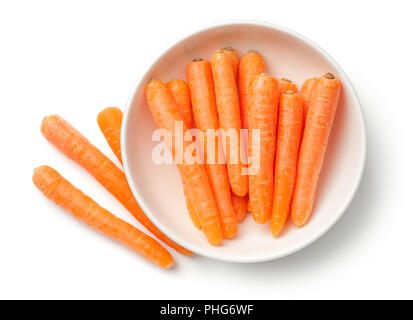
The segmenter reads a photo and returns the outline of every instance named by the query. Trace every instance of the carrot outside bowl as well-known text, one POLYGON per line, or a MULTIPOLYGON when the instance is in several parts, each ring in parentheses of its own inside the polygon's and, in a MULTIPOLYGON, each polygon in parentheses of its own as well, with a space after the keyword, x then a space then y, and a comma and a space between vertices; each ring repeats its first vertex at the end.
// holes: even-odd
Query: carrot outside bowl
POLYGON ((357 190, 364 168, 366 152, 366 133, 361 107, 357 96, 349 80, 337 63, 320 47, 304 37, 282 27, 266 23, 246 21, 235 21, 215 24, 191 33, 178 41, 162 53, 139 77, 125 110, 121 138, 122 158, 127 179, 135 197, 146 214, 158 228, 173 240, 197 254, 224 261, 243 263, 249 263, 273 260, 293 253, 307 246, 319 238, 331 228, 345 212, 357 190), (188 214, 179 173, 175 165, 157 164, 152 160, 152 151, 159 142, 152 140, 152 134, 156 128, 145 98, 145 87, 150 79, 155 78, 166 82, 174 78, 185 79, 185 69, 188 62, 195 58, 199 57, 209 60, 215 50, 227 46, 232 46, 241 55, 251 49, 258 50, 263 56, 266 64, 267 72, 278 78, 283 77, 292 79, 300 86, 308 78, 331 72, 342 80, 342 93, 331 135, 322 172, 320 177, 313 214, 307 225, 297 230, 289 221, 278 239, 271 235, 269 224, 261 225, 254 223, 249 213, 246 218, 239 226, 237 238, 230 240, 224 240, 221 246, 215 248, 209 244, 202 232, 194 227, 188 214))

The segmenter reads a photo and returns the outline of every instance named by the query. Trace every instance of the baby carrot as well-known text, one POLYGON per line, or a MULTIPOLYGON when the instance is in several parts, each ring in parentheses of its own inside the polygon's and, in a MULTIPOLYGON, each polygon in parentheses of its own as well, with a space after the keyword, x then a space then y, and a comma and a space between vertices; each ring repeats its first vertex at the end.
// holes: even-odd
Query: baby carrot
POLYGON ((300 91, 300 95, 303 101, 304 111, 304 119, 305 119, 307 114, 308 108, 315 82, 316 82, 317 78, 309 78, 311 79, 307 79, 302 86, 300 91))
POLYGON ((187 209, 190 216, 192 222, 197 229, 201 229, 199 218, 192 203, 190 199, 190 196, 188 188, 189 187, 183 186, 184 194, 186 201, 187 209))
POLYGON ((141 223, 158 238, 182 254, 190 257, 193 253, 172 241, 166 236, 152 223, 139 206, 132 194, 125 176, 123 172, 101 152, 65 120, 59 116, 52 115, 45 118, 42 122, 41 131, 45 138, 59 150, 69 158, 76 162, 87 171, 103 186, 141 223))
POLYGON ((238 222, 241 222, 245 217, 247 210, 247 200, 248 196, 247 195, 242 197, 240 197, 232 193, 232 202, 237 219, 238 222))
POLYGON ((321 171, 332 125, 339 100, 341 89, 341 83, 334 75, 328 73, 317 79, 310 102, 307 118, 300 150, 297 170, 296 185, 294 190, 291 208, 291 216, 294 224, 300 227, 306 224, 311 214, 314 202, 318 179, 321 171))
POLYGON ((250 50, 242 56, 239 65, 239 86, 241 121, 241 125, 243 129, 248 129, 248 88, 251 81, 254 77, 262 73, 265 73, 265 65, 262 57, 256 50, 250 50))
POLYGON ((237 232, 237 221, 231 199, 231 190, 226 169, 226 165, 218 163, 218 151, 221 147, 219 138, 215 136, 215 156, 214 163, 208 163, 206 145, 207 129, 219 130, 219 123, 215 97, 213 80, 211 68, 209 62, 198 59, 187 64, 186 72, 192 100, 193 110, 196 126, 203 134, 205 144, 203 148, 204 160, 205 166, 217 205, 220 216, 221 227, 224 238, 233 238, 237 232))
POLYGON ((100 206, 92 199, 79 190, 52 168, 48 166, 42 166, 35 169, 33 175, 33 181, 36 186, 45 196, 70 213, 76 218, 99 232, 126 246, 149 261, 163 268, 169 268, 173 265, 174 261, 170 253, 165 249, 156 241, 131 225, 118 218, 107 210, 100 206))
POLYGON ((225 54, 226 54, 229 59, 234 73, 234 77, 237 82, 238 77, 239 65, 239 57, 237 51, 232 48, 233 47, 228 46, 220 49, 219 50, 219 51, 225 54))
POLYGON ((98 114, 97 121, 100 129, 108 143, 111 149, 118 159, 122 165, 122 161, 120 144, 121 124, 122 124, 123 112, 119 108, 113 107, 108 107, 103 110, 98 114))
POLYGON ((251 212, 251 204, 250 199, 248 194, 247 205, 247 211, 250 212, 251 212))
POLYGON ((167 83, 168 90, 170 90, 171 94, 174 99, 181 114, 185 123, 190 130, 194 127, 193 120, 193 115, 191 103, 191 99, 189 89, 185 81, 183 80, 172 80, 167 83))
POLYGON ((299 95, 291 91, 288 91, 280 96, 279 113, 277 133, 276 162, 275 163, 274 194, 273 207, 271 221, 271 228, 272 234, 277 238, 284 225, 289 213, 292 194, 294 189, 297 163, 299 148, 301 140, 303 117, 303 103, 299 95))
POLYGON ((240 135, 241 123, 237 87, 232 67, 227 55, 217 50, 212 57, 212 68, 215 85, 216 100, 219 118, 220 128, 224 130, 228 133, 232 132, 238 141, 235 147, 228 136, 224 145, 229 181, 233 192, 239 196, 244 196, 248 191, 248 176, 243 173, 243 165, 241 161, 241 157, 244 153, 244 144, 240 140, 240 135), (231 159, 231 153, 237 155, 237 159, 231 159))
POLYGON ((253 147, 258 147, 252 145, 252 130, 256 129, 259 130, 260 138, 259 153, 260 151, 260 166, 257 173, 253 174, 250 169, 249 184, 249 194, 251 210, 255 223, 265 224, 269 219, 271 215, 273 196, 273 190, 274 186, 273 181, 274 161, 276 142, 276 131, 278 103, 278 83, 276 79, 267 74, 261 74, 252 80, 249 87, 248 104, 249 144, 250 153, 253 147))
MULTIPOLYGON (((194 128, 193 114, 190 94, 188 86, 184 80, 170 80, 166 85, 170 91, 171 96, 172 96, 182 116, 184 122, 189 129, 194 128)), ((188 212, 195 227, 199 229, 201 228, 198 215, 195 211, 195 208, 192 204, 189 198, 189 191, 187 190, 188 186, 186 186, 183 181, 184 196, 185 195, 187 207, 188 212)))
POLYGON ((298 92, 298 89, 296 85, 290 80, 285 78, 281 78, 278 82, 279 88, 279 94, 281 97, 281 94, 285 93, 288 91, 293 91, 294 93, 298 92))
MULTIPOLYGON (((123 114, 121 110, 115 107, 109 107, 100 112, 97 118, 97 122, 109 145, 114 153, 118 158, 122 164, 121 154, 120 143, 120 133, 123 114)), ((193 207, 187 198, 187 203, 188 211, 193 222, 195 226, 199 229, 200 227, 198 219, 193 207)), ((185 198, 187 195, 184 188, 185 198)))
MULTIPOLYGON (((190 164, 182 164, 176 163, 178 168, 189 193, 191 202, 195 208, 201 224, 201 228, 210 243, 215 246, 219 245, 222 240, 222 233, 220 225, 218 210, 211 187, 209 183, 207 174, 203 165, 198 163, 190 164)), ((166 129, 172 133, 172 145, 168 146, 171 151, 173 156, 175 156, 175 151, 173 147, 175 143, 175 123, 183 120, 176 104, 165 84, 157 80, 151 80, 146 87, 146 98, 155 123, 158 128, 166 129)), ((183 141, 183 146, 184 150, 191 143, 187 141, 183 141)), ((188 128, 183 124, 184 132, 188 128)))

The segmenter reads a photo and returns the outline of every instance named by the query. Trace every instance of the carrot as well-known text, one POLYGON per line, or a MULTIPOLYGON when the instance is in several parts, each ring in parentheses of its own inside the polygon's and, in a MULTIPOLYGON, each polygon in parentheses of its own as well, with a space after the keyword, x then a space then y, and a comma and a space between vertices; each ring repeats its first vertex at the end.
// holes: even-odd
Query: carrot
POLYGON ((291 216, 293 221, 296 226, 300 227, 307 223, 312 211, 318 180, 322 167, 330 133, 339 100, 341 89, 341 83, 334 75, 328 73, 317 79, 311 99, 307 116, 298 162, 296 184, 293 195, 291 210, 291 216))
POLYGON ((294 189, 297 163, 299 148, 301 139, 303 120, 303 103, 299 95, 290 90, 280 96, 277 136, 276 159, 275 163, 274 194, 273 207, 271 221, 271 228, 272 234, 276 237, 279 235, 284 225, 289 213, 292 194, 294 189))
POLYGON ((242 56, 239 65, 239 92, 241 119, 241 127, 244 129, 248 129, 248 88, 251 81, 254 77, 262 73, 265 73, 265 65, 262 57, 256 50, 250 50, 242 56))
POLYGON ((240 197, 232 193, 232 203, 234 208, 235 214, 236 212, 237 221, 240 222, 244 219, 247 211, 247 200, 248 196, 247 195, 242 197, 240 197))
POLYGON ((32 179, 35 185, 45 196, 70 213, 76 218, 94 229, 131 249, 149 261, 163 268, 170 268, 174 263, 172 255, 156 241, 131 225, 118 218, 107 210, 100 206, 92 199, 86 195, 63 177, 55 170, 48 166, 40 166, 34 170, 32 179))
POLYGON ((172 80, 167 83, 168 90, 170 90, 171 94, 175 101, 186 125, 190 129, 194 128, 193 119, 193 115, 191 103, 191 99, 189 89, 185 81, 183 80, 172 80))
POLYGON ((225 54, 226 54, 229 59, 234 73, 234 77, 237 82, 238 77, 239 65, 239 57, 237 51, 232 48, 233 47, 228 46, 217 50, 219 51, 225 54))
POLYGON ((188 188, 185 185, 183 188, 186 201, 187 209, 190 216, 192 222, 197 229, 201 229, 201 227, 198 215, 196 212, 195 208, 192 203, 190 199, 190 196, 188 188))
POLYGON ((294 93, 298 92, 298 89, 296 85, 290 80, 285 78, 280 78, 282 79, 278 80, 279 90, 279 94, 281 97, 281 94, 285 93, 288 91, 293 91, 294 93))
POLYGON ((238 141, 236 146, 231 145, 230 139, 226 139, 226 143, 224 146, 226 158, 228 175, 232 191, 239 196, 244 196, 248 191, 248 176, 243 174, 243 165, 240 160, 244 152, 244 145, 240 140, 240 135, 241 123, 237 87, 232 67, 227 55, 217 50, 212 57, 212 68, 215 85, 216 100, 219 117, 220 128, 227 132, 234 131, 233 133, 236 137, 238 141), (238 159, 231 159, 231 153, 237 154, 238 159), (231 152, 231 148, 238 148, 238 149, 231 152))
POLYGON ((250 153, 253 147, 252 142, 252 130, 258 129, 260 136, 260 166, 256 174, 252 174, 250 169, 249 184, 249 193, 251 212, 256 223, 264 224, 268 221, 271 215, 273 196, 273 181, 274 161, 276 142, 276 131, 278 104, 278 83, 276 79, 267 74, 262 74, 255 77, 251 82, 249 87, 248 104, 249 142, 249 147, 250 153))
MULTIPOLYGON (((220 244, 222 240, 222 233, 220 225, 218 210, 211 187, 209 183, 207 174, 203 165, 198 163, 192 164, 182 164, 176 163, 180 173, 181 177, 189 192, 191 202, 194 206, 199 218, 202 230, 211 244, 216 246, 220 244)), ((146 98, 155 123, 158 128, 166 129, 172 133, 172 145, 167 145, 175 158, 175 152, 174 148, 175 142, 175 123, 178 121, 184 121, 175 102, 165 84, 157 80, 151 80, 146 87, 146 98)), ((183 141, 183 146, 184 150, 191 143, 187 141, 183 141)), ((183 124, 184 132, 188 128, 183 124)))
POLYGON ((250 199, 248 194, 247 205, 247 211, 250 212, 251 212, 251 204, 250 199))
POLYGON ((157 237, 183 255, 191 256, 193 253, 172 241, 166 236, 152 223, 139 206, 134 197, 130 189, 124 173, 82 135, 66 121, 58 115, 52 115, 43 119, 41 127, 41 131, 45 138, 64 154, 84 168, 87 171, 103 186, 142 224, 157 237))
POLYGON ((122 165, 122 161, 120 144, 121 124, 122 124, 123 112, 119 108, 113 107, 108 107, 103 110, 98 114, 97 121, 100 129, 108 143, 111 149, 118 159, 122 165))
MULTIPOLYGON (((185 81, 183 80, 171 80, 166 84, 183 118, 184 122, 189 129, 191 129, 194 127, 193 114, 189 89, 185 81)), ((201 228, 198 215, 195 211, 195 208, 192 204, 189 198, 189 191, 185 189, 189 188, 183 183, 184 193, 186 199, 187 209, 193 223, 195 227, 199 229, 201 228)))
MULTIPOLYGON (((209 62, 198 59, 187 64, 186 72, 192 99, 193 110, 196 126, 203 134, 205 144, 208 129, 219 130, 219 123, 217 109, 215 101, 214 87, 211 67, 209 62)), ((220 217, 221 229, 225 238, 233 238, 237 232, 237 221, 231 199, 231 190, 225 164, 220 164, 217 159, 218 151, 221 147, 218 137, 215 137, 215 156, 214 163, 208 163, 206 144, 204 145, 203 150, 205 167, 214 196, 217 204, 220 217)))
POLYGON ((302 86, 300 91, 300 95, 303 101, 304 111, 304 119, 305 119, 307 114, 308 108, 315 82, 316 82, 317 78, 309 78, 311 79, 307 79, 302 86))

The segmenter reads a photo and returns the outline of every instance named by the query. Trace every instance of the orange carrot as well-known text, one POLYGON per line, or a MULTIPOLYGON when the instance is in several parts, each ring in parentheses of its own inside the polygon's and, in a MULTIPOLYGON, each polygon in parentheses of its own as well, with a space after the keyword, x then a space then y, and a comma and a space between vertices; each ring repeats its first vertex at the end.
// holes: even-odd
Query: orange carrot
POLYGON ((187 209, 190 216, 191 220, 196 228, 199 229, 201 229, 201 227, 198 215, 196 212, 195 208, 192 203, 190 199, 190 196, 188 188, 189 187, 183 186, 184 193, 186 201, 187 209))
POLYGON ((236 212, 237 221, 240 222, 244 219, 247 211, 247 200, 248 196, 247 195, 242 197, 240 197, 232 193, 232 203, 234 208, 235 214, 236 212))
POLYGON ((290 80, 285 78, 280 78, 282 79, 278 80, 279 90, 279 94, 281 97, 281 94, 285 93, 288 91, 293 91, 294 93, 298 92, 298 89, 296 85, 290 80))
POLYGON ((299 227, 307 223, 312 211, 318 180, 322 167, 330 133, 339 100, 341 89, 341 83, 334 75, 328 73, 317 79, 311 99, 308 112, 299 156, 296 181, 291 208, 291 216, 294 223, 299 227))
POLYGON ((232 131, 232 134, 238 139, 236 147, 230 143, 231 138, 227 138, 224 146, 226 158, 228 175, 232 191, 239 196, 244 196, 248 191, 248 176, 243 173, 243 165, 241 161, 241 155, 245 154, 244 145, 240 140, 240 135, 241 123, 237 87, 232 67, 227 55, 218 50, 212 57, 212 68, 215 85, 216 100, 219 117, 220 128, 224 130, 228 133, 232 131), (231 159, 231 153, 237 155, 238 159, 231 159), (234 148, 233 152, 230 148, 234 148))
MULTIPOLYGON (((200 221, 202 230, 211 244, 216 246, 220 244, 222 240, 222 233, 220 225, 218 210, 211 187, 209 183, 207 174, 203 165, 198 163, 192 164, 182 164, 176 163, 185 185, 187 185, 191 202, 194 206, 200 221)), ((146 90, 146 98, 155 123, 158 128, 169 130, 172 134, 172 145, 168 145, 174 158, 175 156, 175 124, 179 121, 184 121, 175 102, 165 84, 160 81, 153 80, 148 83, 146 90)), ((183 146, 184 150, 192 142, 183 141, 183 146)), ((188 129, 183 123, 184 132, 188 129)))
MULTIPOLYGON (((100 112, 97 119, 100 128, 112 150, 122 164, 121 154, 120 143, 120 134, 122 118, 123 114, 121 110, 115 107, 109 107, 100 112)), ((196 227, 199 229, 200 227, 199 221, 197 216, 192 205, 188 199, 187 200, 187 206, 191 219, 196 227)), ((187 198, 187 193, 184 187, 185 198, 187 198)))
POLYGON ((141 223, 158 238, 182 254, 190 257, 193 253, 172 241, 166 236, 152 223, 139 206, 134 197, 130 189, 124 173, 112 162, 64 119, 56 115, 52 115, 43 119, 41 130, 45 138, 64 154, 84 168, 103 186, 141 223))
POLYGON ((233 47, 228 46, 220 49, 219 50, 219 51, 225 54, 226 54, 229 59, 234 73, 234 77, 237 82, 238 77, 239 63, 239 57, 237 51, 232 48, 233 47))
POLYGON ((271 221, 271 228, 272 234, 276 237, 279 235, 284 225, 289 213, 292 194, 294 189, 297 163, 299 148, 301 140, 303 117, 303 103, 299 95, 292 91, 288 91, 280 96, 277 136, 277 142, 274 180, 274 194, 273 207, 271 221))
POLYGON ((191 103, 191 99, 189 89, 185 81, 183 80, 172 80, 167 83, 168 90, 170 90, 171 94, 174 99, 181 114, 185 123, 190 130, 194 127, 193 120, 193 115, 191 103))
POLYGON ((119 108, 113 107, 106 108, 98 114, 97 121, 100 129, 108 143, 111 149, 118 159, 121 164, 122 164, 121 150, 120 146, 121 124, 122 124, 123 112, 119 108))
MULTIPOLYGON (((183 118, 184 122, 189 129, 191 129, 194 127, 193 114, 189 89, 185 81, 183 80, 172 80, 166 84, 169 90, 171 95, 174 99, 177 106, 183 118)), ((184 193, 186 200, 188 212, 195 227, 199 229, 201 228, 198 215, 195 211, 195 208, 192 204, 189 198, 189 190, 185 190, 189 187, 183 183, 184 193)))
POLYGON ((304 119, 305 119, 307 114, 308 108, 315 82, 316 82, 317 78, 309 78, 311 79, 307 79, 302 86, 300 91, 300 95, 303 101, 304 111, 304 119))
POLYGON ((273 196, 273 181, 274 161, 276 142, 276 131, 278 103, 278 83, 276 79, 267 74, 261 74, 252 80, 249 87, 248 104, 249 144, 249 149, 252 153, 252 130, 258 129, 260 136, 260 165, 258 172, 252 173, 250 169, 249 184, 249 194, 251 210, 255 222, 262 224, 266 223, 269 219, 271 215, 273 196))
POLYGON ((206 145, 207 129, 219 130, 219 123, 217 109, 215 101, 214 87, 211 68, 209 62, 198 59, 196 59, 187 65, 186 72, 192 99, 193 110, 196 126, 203 134, 205 144, 203 148, 204 160, 205 166, 217 205, 220 216, 221 227, 224 238, 233 238, 237 232, 237 221, 231 199, 231 190, 226 169, 226 165, 218 163, 218 151, 221 147, 218 137, 215 137, 215 156, 214 163, 208 163, 206 145))
POLYGON ((248 88, 251 81, 254 77, 262 73, 265 73, 265 65, 262 57, 257 51, 253 50, 249 50, 246 54, 243 55, 240 61, 239 68, 239 93, 241 117, 241 125, 243 129, 248 129, 248 88))
POLYGON ((42 166, 35 169, 33 175, 33 181, 36 186, 45 196, 70 213, 76 218, 101 233, 124 245, 140 255, 149 261, 163 268, 169 268, 173 265, 174 261, 170 253, 165 249, 156 241, 131 225, 116 217, 107 210, 100 206, 92 199, 79 190, 52 168, 47 166, 42 166))

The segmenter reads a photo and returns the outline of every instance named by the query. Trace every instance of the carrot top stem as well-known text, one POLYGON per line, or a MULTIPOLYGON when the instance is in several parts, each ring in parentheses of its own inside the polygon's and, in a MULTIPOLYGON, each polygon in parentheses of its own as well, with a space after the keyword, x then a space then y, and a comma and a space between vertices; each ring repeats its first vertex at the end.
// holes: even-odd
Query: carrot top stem
POLYGON ((327 79, 332 79, 330 80, 335 79, 335 77, 332 73, 327 73, 322 76, 327 79))
POLYGON ((193 58, 192 61, 195 62, 199 61, 203 61, 203 59, 201 58, 193 58))

